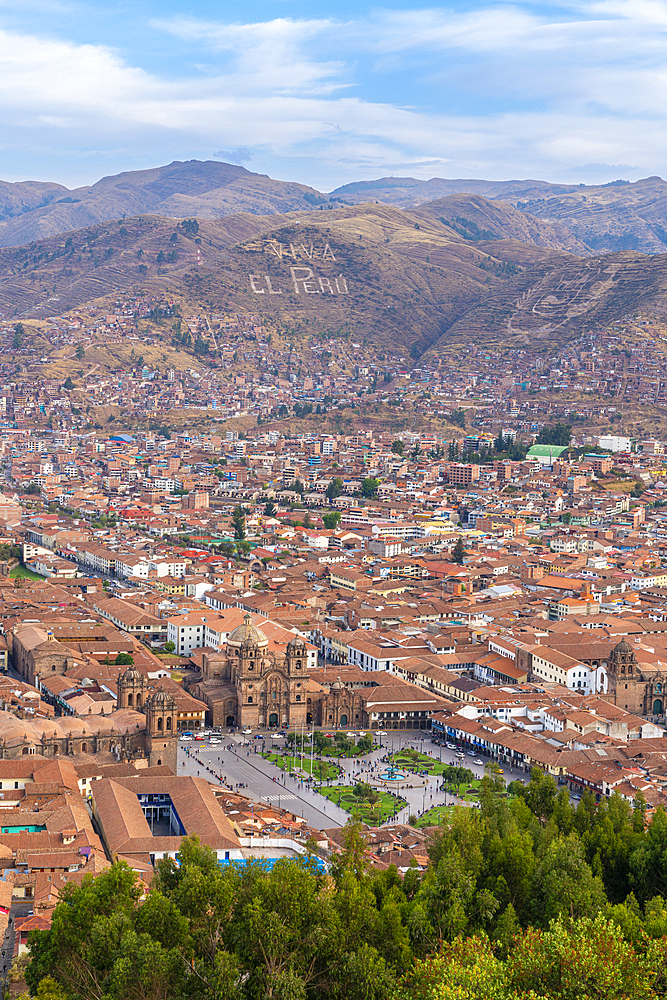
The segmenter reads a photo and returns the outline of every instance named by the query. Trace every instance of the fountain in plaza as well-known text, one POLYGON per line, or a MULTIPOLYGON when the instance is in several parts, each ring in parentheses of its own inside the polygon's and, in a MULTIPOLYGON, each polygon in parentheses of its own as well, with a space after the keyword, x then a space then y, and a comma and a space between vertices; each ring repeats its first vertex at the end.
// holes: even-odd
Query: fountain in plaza
POLYGON ((380 779, 384 781, 399 781, 406 780, 409 776, 407 772, 400 770, 393 765, 390 764, 385 772, 380 775, 380 779))

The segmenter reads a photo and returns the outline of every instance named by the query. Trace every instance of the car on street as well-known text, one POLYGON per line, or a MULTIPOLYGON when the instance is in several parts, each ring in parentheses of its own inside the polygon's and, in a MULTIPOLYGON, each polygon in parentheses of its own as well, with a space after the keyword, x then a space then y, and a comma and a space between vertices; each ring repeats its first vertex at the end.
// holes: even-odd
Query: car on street
POLYGON ((352 732, 347 732, 346 734, 348 738, 353 738, 353 740, 356 736, 356 733, 352 732))
POLYGON ((472 762, 476 765, 480 766, 484 766, 484 762, 483 761, 479 759, 476 759, 472 762))
POLYGON ((470 750, 466 752, 467 754, 468 755, 473 757, 475 756, 475 752, 471 750, 470 750))
POLYGON ((192 741, 192 737, 190 736, 181 736, 180 739, 181 742, 190 742, 192 741))
POLYGON ((252 732, 253 731, 249 728, 244 728, 242 731, 243 735, 250 735, 252 732))
POLYGON ((382 737, 387 737, 388 733, 384 731, 377 731, 375 734, 375 736, 382 737))
POLYGON ((211 737, 209 740, 209 744, 211 745, 216 744, 220 744, 222 741, 220 739, 211 737))

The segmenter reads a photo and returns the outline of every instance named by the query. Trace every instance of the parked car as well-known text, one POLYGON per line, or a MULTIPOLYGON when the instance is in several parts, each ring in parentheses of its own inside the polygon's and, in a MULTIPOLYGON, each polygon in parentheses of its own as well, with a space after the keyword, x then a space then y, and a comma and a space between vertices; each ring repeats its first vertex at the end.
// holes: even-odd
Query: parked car
POLYGON ((253 731, 249 728, 244 728, 242 731, 243 735, 250 735, 252 732, 253 731))
POLYGON ((181 742, 190 742, 192 741, 192 737, 188 736, 181 736, 180 739, 181 742))
POLYGON ((479 759, 476 759, 472 762, 476 765, 480 766, 484 766, 484 762, 483 761, 479 759))

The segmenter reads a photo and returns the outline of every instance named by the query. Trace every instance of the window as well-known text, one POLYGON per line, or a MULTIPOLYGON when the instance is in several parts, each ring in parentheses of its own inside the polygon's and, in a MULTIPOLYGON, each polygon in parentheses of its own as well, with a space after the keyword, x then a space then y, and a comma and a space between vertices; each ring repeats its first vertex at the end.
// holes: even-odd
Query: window
POLYGON ((301 700, 301 696, 302 695, 298 694, 296 696, 296 702, 300 702, 301 700))
POLYGON ((250 696, 248 698, 248 704, 252 704, 253 702, 253 698, 254 697, 250 696))

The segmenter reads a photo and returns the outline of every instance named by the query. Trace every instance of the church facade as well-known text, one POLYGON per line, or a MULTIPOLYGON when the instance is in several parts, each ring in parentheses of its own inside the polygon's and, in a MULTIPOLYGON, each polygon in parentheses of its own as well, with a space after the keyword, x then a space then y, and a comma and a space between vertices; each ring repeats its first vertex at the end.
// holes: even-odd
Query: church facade
POLYGON ((228 636, 225 653, 204 658, 201 682, 192 688, 192 694, 208 704, 215 725, 226 726, 283 728, 309 725, 307 648, 303 639, 296 637, 288 643, 283 656, 268 650, 269 640, 263 632, 251 624, 250 615, 246 615, 243 624, 234 629, 228 636))

